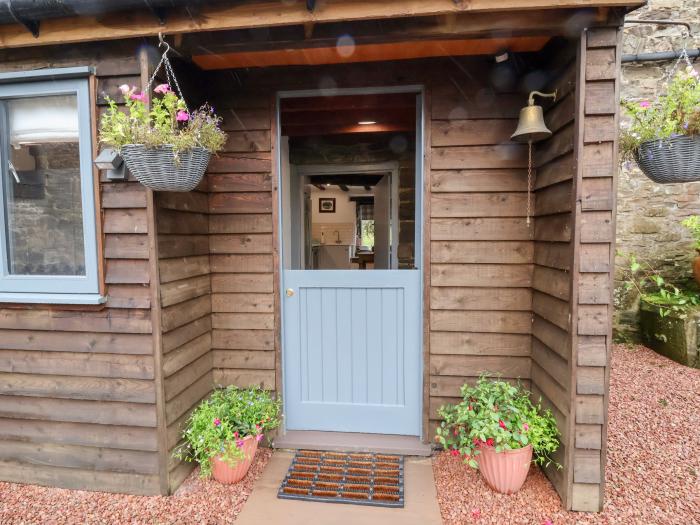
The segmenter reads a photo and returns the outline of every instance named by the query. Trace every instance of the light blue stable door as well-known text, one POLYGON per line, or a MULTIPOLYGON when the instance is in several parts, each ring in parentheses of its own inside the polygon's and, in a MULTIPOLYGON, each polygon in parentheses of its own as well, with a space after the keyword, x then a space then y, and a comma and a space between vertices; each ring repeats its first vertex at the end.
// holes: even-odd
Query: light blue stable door
MULTIPOLYGON (((422 401, 422 277, 420 256, 407 260, 406 253, 421 254, 421 219, 423 143, 422 90, 415 87, 325 91, 321 100, 312 98, 318 93, 292 92, 280 97, 278 109, 278 129, 290 131, 290 136, 279 136, 280 193, 282 245, 282 310, 283 332, 282 347, 285 429, 390 434, 421 436, 422 401), (385 105, 416 112, 414 216, 403 199, 399 216, 399 160, 374 165, 334 164, 311 165, 289 161, 300 157, 294 149, 301 139, 294 137, 291 123, 299 110, 314 111, 318 105, 327 109, 337 102, 340 107, 361 107, 369 118, 372 110, 382 110, 385 105), (399 226, 402 220, 415 224, 412 245, 402 251, 399 226), (371 264, 361 259, 371 253, 371 264), (360 97, 348 105, 352 96, 360 97), (399 266, 399 252, 404 258, 399 266)), ((332 158, 322 153, 316 152, 319 158, 332 158)), ((326 116, 309 120, 320 123, 326 116)), ((365 135, 360 143, 373 140, 365 135)), ((353 146, 349 142, 342 147, 350 150, 353 146)))
POLYGON ((417 270, 378 270, 374 271, 332 270, 284 270, 284 287, 294 295, 284 295, 284 343, 283 348, 286 419, 286 430, 309 430, 420 435, 420 421, 422 385, 421 370, 421 272, 417 270))

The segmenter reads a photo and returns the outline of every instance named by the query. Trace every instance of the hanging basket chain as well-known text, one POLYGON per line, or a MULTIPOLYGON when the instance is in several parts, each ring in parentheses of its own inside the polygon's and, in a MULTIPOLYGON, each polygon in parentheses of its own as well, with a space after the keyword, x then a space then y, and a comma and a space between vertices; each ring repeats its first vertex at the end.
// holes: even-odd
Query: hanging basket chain
POLYGON ((178 96, 183 102, 188 113, 189 113, 189 109, 181 90, 173 69, 167 55, 171 49, 169 44, 159 35, 161 40, 159 46, 160 47, 165 46, 165 50, 162 55, 161 59, 154 70, 146 86, 145 91, 149 93, 157 75, 161 68, 162 67, 165 73, 167 82, 170 85, 175 87, 175 91, 178 96))
MULTIPOLYGON (((683 41, 683 46, 679 55, 670 70, 664 75, 663 80, 666 87, 673 79, 677 72, 682 62, 685 62, 686 66, 692 69, 693 65, 687 51, 687 45, 691 36, 689 29, 688 32, 683 41)), ((656 131, 657 135, 660 133, 662 125, 660 121, 657 125, 656 131)), ((700 82, 697 79, 696 82, 700 82)))

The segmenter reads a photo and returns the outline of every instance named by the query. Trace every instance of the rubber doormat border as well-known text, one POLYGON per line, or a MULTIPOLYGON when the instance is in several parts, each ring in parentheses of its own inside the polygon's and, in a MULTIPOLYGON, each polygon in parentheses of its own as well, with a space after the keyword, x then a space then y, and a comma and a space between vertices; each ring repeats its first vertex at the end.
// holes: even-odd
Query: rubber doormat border
POLYGON ((308 450, 298 450, 278 491, 278 498, 285 499, 385 507, 404 508, 404 457, 399 455, 355 452, 332 452, 308 450))

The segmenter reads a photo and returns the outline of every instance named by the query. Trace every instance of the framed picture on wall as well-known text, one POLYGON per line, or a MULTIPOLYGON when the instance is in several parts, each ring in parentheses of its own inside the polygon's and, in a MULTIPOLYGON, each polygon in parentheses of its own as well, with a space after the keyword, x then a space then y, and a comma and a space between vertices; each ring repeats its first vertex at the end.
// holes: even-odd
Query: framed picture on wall
POLYGON ((319 213, 336 213, 336 198, 319 198, 319 213))

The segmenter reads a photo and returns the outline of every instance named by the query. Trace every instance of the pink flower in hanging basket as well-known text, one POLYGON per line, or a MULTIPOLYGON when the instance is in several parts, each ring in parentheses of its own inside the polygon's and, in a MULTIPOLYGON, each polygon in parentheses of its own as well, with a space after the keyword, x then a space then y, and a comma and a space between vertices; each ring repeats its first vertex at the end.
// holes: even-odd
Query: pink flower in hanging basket
POLYGON ((131 87, 127 84, 123 84, 119 86, 119 89, 122 94, 125 95, 134 89, 136 88, 129 88, 131 87))
POLYGON ((188 121, 190 117, 188 112, 187 112, 183 110, 179 110, 176 115, 176 119, 179 123, 180 122, 188 121))
POLYGON ((154 90, 155 93, 164 94, 168 93, 172 91, 169 85, 170 84, 164 83, 166 84, 161 84, 157 86, 154 90))
POLYGON ((140 101, 144 103, 146 103, 148 99, 148 96, 142 91, 139 93, 131 93, 129 96, 130 99, 140 101))
POLYGON ((639 105, 640 108, 645 109, 649 108, 651 104, 650 103, 650 102, 645 100, 645 101, 640 102, 639 105))

